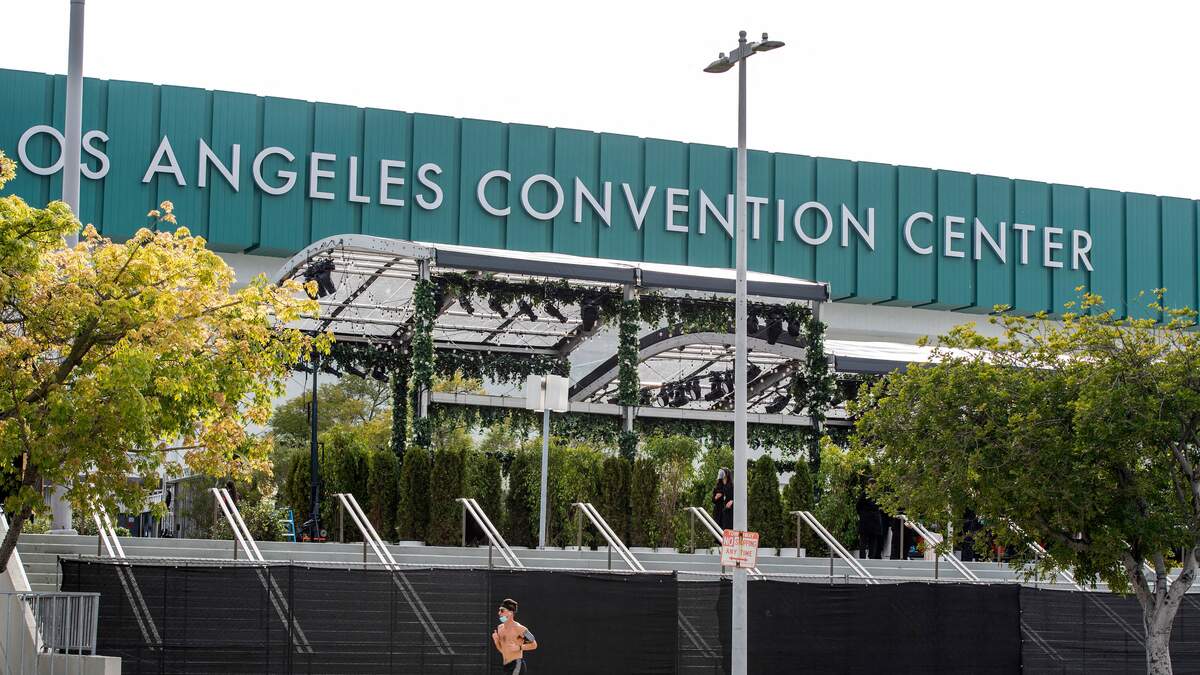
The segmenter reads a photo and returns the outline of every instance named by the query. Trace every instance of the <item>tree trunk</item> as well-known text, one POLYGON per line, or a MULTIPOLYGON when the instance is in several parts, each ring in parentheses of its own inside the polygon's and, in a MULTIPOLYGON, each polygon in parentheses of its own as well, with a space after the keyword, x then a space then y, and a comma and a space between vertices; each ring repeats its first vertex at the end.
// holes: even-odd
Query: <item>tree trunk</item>
POLYGON ((16 543, 23 526, 32 517, 32 507, 26 506, 20 510, 10 525, 2 544, 0 544, 0 573, 7 572, 7 565, 12 553, 15 549, 16 543))
MULTIPOLYGON (((1145 651, 1148 675, 1172 675, 1173 671, 1170 652, 1170 639, 1171 633, 1170 622, 1168 619, 1166 629, 1157 628, 1148 630, 1146 636, 1145 651)), ((1155 613, 1162 613, 1165 608, 1159 608, 1155 613)))

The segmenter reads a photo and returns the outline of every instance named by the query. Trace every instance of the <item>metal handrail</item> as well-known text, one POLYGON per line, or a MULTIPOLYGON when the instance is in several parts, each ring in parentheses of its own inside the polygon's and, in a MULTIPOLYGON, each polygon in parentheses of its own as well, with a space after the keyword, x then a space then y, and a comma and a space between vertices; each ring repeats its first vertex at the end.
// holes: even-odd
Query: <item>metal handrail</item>
POLYGON ((723 536, 719 527, 715 520, 707 511, 695 506, 688 506, 685 510, 691 513, 693 520, 698 517, 706 528, 714 537, 719 542, 723 541, 723 536))
POLYGON ((454 651, 445 635, 415 589, 400 569, 399 564, 375 529, 352 493, 335 493, 334 496, 338 499, 376 555, 391 574, 394 583, 421 623, 427 634, 441 655, 455 655, 454 651))
POLYGON ((253 539, 234 501, 226 488, 211 488, 221 509, 230 525, 237 544, 241 545, 246 554, 252 561, 261 562, 266 561, 253 539))
POLYGON ((571 505, 580 510, 607 541, 611 551, 615 550, 632 570, 636 572, 646 572, 645 568, 629 550, 598 512, 593 505, 587 502, 575 502, 571 505))
POLYGON ((832 553, 836 553, 857 575, 871 584, 879 583, 869 571, 850 554, 815 517, 811 512, 802 510, 790 513, 795 515, 812 529, 821 538, 832 553))
MULTIPOLYGON (((719 525, 710 513, 698 507, 692 506, 685 509, 691 512, 693 520, 699 516, 706 529, 713 535, 719 545, 723 544, 724 540, 722 531, 719 525)), ((748 573, 755 576, 763 576, 762 572, 756 567, 748 568, 748 573)))
MULTIPOLYGON (((117 567, 117 575, 127 599, 129 602, 145 642, 155 648, 161 645, 162 641, 155 622, 141 591, 135 575, 126 564, 117 567)), ((110 558, 114 558, 122 561, 126 560, 126 555, 110 518, 102 504, 92 513, 93 519, 97 526, 99 539, 108 552, 110 558)))
MULTIPOLYGON (((229 492, 226 488, 211 488, 219 506, 230 526, 237 543, 241 545, 251 562, 261 564, 261 567, 257 566, 256 572, 280 621, 291 629, 297 637, 296 650, 301 653, 311 653, 315 651, 308 640, 297 619, 293 616, 286 597, 273 576, 266 573, 266 560, 257 545, 229 492)), ((236 557, 236 543, 234 551, 236 557)))
MULTIPOLYGON (((461 497, 456 500, 462 504, 465 515, 469 513, 476 523, 484 532, 489 541, 490 545, 496 548, 509 566, 515 568, 524 568, 525 566, 519 559, 482 508, 474 498, 461 497)), ((465 525, 464 527, 464 539, 465 537, 465 525)))
POLYGON ((941 553, 936 551, 936 544, 942 540, 941 536, 931 532, 924 526, 918 522, 911 520, 902 514, 898 516, 903 524, 913 530, 925 540, 932 543, 935 547, 935 554, 937 559, 944 559, 961 574, 969 580, 975 582, 981 581, 981 579, 963 563, 951 553, 941 553))

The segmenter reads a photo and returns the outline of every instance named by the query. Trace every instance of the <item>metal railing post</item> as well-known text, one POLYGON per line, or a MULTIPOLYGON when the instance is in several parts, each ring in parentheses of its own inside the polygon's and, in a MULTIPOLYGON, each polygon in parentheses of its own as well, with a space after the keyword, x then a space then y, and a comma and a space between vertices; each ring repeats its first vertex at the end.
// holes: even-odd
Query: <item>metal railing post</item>
POLYGON ((693 552, 697 551, 695 540, 695 513, 689 510, 690 541, 690 547, 693 552))
POLYGON ((344 536, 344 516, 345 506, 343 502, 339 501, 339 543, 345 543, 344 536))
POLYGON ((583 517, 582 512, 577 512, 576 520, 577 522, 577 528, 576 547, 577 551, 582 551, 582 545, 583 517))
POLYGON ((461 546, 465 548, 467 545, 467 534, 466 530, 467 526, 467 521, 466 506, 462 504, 461 521, 461 546))

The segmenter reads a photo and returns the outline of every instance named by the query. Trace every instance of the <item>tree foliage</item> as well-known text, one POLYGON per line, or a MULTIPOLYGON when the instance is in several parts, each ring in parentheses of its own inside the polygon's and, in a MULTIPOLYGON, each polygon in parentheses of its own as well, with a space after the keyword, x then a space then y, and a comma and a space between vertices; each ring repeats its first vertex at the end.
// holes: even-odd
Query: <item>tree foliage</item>
MULTIPOLYGON (((0 565, 5 564, 23 525, 41 507, 42 488, 51 483, 68 487, 67 497, 76 509, 86 510, 101 502, 115 513, 118 502, 128 507, 142 503, 145 491, 127 476, 156 474, 169 448, 179 438, 189 466, 201 473, 242 477, 270 469, 266 444, 247 437, 246 425, 265 423, 292 365, 312 347, 312 340, 282 325, 315 308, 296 281, 275 286, 261 276, 235 292, 233 270, 183 227, 170 232, 142 228, 125 243, 112 242, 88 225, 76 246, 65 248, 65 237, 81 227, 66 205, 55 201, 43 209, 33 208, 14 195, 0 198, 0 465, 14 488, 3 504, 15 519, 0 551, 0 565)), ((150 214, 160 223, 175 224, 170 202, 150 214)), ((6 163, 0 179, 12 175, 6 163)))
POLYGON ((747 484, 749 507, 747 522, 749 529, 759 533, 759 545, 765 547, 779 547, 783 545, 785 525, 779 478, 774 459, 769 455, 765 454, 748 464, 748 479, 747 484))
MULTIPOLYGON (((335 426, 390 425, 390 383, 346 374, 335 382, 328 382, 318 387, 318 434, 325 433, 335 426)), ((311 389, 287 401, 275 408, 270 420, 270 427, 277 445, 284 447, 308 447, 310 440, 311 389)))
POLYGON ((407 451, 401 464, 399 494, 397 509, 396 522, 399 537, 404 540, 423 541, 427 534, 429 522, 430 468, 431 459, 428 451, 415 446, 407 451))
POLYGON ((461 540, 461 505, 456 500, 464 495, 466 476, 466 450, 449 448, 434 451, 429 490, 429 527, 426 542, 433 545, 457 545, 461 540))
POLYGON ((857 445, 869 454, 879 485, 878 500, 892 512, 899 508, 925 523, 959 519, 968 508, 975 511, 998 541, 1022 549, 1041 542, 1048 555, 1029 564, 1030 574, 1068 568, 1082 584, 1103 581, 1116 590, 1133 591, 1143 608, 1149 673, 1170 673, 1168 638, 1175 611, 1195 577, 1200 527, 1200 335, 1194 329, 1196 313, 1149 303, 1146 319, 1117 319, 1095 295, 1084 294, 1078 306, 1070 304, 1060 323, 1005 314, 992 320, 1004 329, 1001 337, 984 337, 970 325, 957 327, 939 341, 939 363, 891 374, 858 399, 857 445), (1173 583, 1167 578, 1173 551, 1183 550, 1182 569, 1173 583))
POLYGON ((645 547, 657 546, 661 533, 661 527, 658 521, 659 478, 653 461, 642 456, 633 462, 630 485, 630 503, 631 521, 629 545, 645 547))

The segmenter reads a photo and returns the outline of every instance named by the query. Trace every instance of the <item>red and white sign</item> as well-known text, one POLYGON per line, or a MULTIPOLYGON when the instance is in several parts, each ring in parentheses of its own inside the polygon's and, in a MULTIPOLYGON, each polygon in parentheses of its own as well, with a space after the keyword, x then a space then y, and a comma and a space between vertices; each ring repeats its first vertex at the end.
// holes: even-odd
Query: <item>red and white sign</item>
POLYGON ((731 567, 754 568, 756 564, 759 536, 758 532, 740 531, 725 529, 723 533, 723 539, 721 549, 721 565, 731 567))

